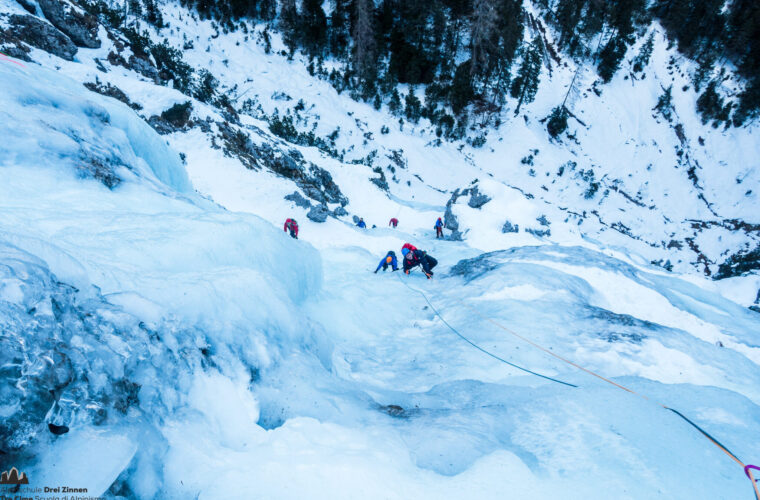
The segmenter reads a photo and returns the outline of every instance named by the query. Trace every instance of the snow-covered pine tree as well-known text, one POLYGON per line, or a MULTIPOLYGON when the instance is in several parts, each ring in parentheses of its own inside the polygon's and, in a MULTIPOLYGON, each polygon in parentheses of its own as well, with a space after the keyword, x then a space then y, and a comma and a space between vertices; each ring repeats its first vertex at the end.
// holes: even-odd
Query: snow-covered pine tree
POLYGON ((604 83, 608 83, 617 71, 626 52, 627 46, 623 37, 619 35, 613 35, 599 53, 599 58, 597 68, 600 77, 604 83))
POLYGON ((375 40, 376 36, 373 21, 373 14, 374 12, 372 0, 354 0, 353 5, 354 11, 353 20, 353 24, 351 32, 353 39, 352 61, 354 70, 361 80, 365 82, 371 82, 376 77, 375 40))
POLYGON ((420 100, 416 96, 414 91, 414 87, 410 87, 409 92, 405 98, 405 115, 408 121, 412 123, 417 123, 421 116, 421 112, 422 108, 420 100))
POLYGON ((537 36, 533 41, 523 49, 523 60, 516 76, 512 83, 511 90, 512 97, 518 99, 518 103, 515 112, 515 117, 518 113, 523 103, 528 103, 533 101, 538 88, 542 63, 542 42, 541 38, 537 36))
POLYGON ((643 70, 649 62, 653 50, 654 44, 654 33, 650 33, 650 34, 645 42, 641 47, 638 53, 634 59, 632 65, 632 70, 637 73, 643 71, 643 70))
POLYGON ((474 0, 470 26, 470 49, 471 59, 470 69, 473 76, 476 77, 484 75, 488 69, 490 50, 495 45, 494 36, 498 21, 498 13, 493 0, 474 0))
POLYGON ((298 15, 295 0, 281 0, 280 15, 280 29, 283 34, 283 39, 291 54, 293 54, 298 44, 298 35, 297 31, 298 15))
POLYGON ((316 57, 322 54, 327 44, 327 20, 323 9, 321 0, 303 0, 299 20, 299 30, 301 35, 302 45, 307 54, 311 57, 316 57))
POLYGON ((559 32, 558 44, 560 48, 567 49, 571 55, 575 55, 580 46, 580 38, 577 32, 578 26, 582 19, 586 2, 585 0, 563 0, 558 2, 552 17, 555 25, 559 32))
POLYGON ((461 113, 471 100, 474 94, 472 83, 470 67, 470 61, 465 61, 457 67, 450 89, 449 99, 449 103, 456 115, 460 115, 461 113))

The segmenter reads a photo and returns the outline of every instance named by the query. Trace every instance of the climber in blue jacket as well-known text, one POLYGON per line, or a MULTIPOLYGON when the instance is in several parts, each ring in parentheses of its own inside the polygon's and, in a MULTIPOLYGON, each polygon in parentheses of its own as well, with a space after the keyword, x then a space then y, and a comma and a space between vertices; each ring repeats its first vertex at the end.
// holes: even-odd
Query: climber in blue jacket
POLYGON ((382 268, 384 272, 387 270, 388 266, 391 266, 393 271, 398 271, 398 266, 397 259, 396 255, 394 251, 389 251, 387 255, 381 260, 377 268, 374 272, 376 273, 382 268))
POLYGON ((434 228, 436 232, 436 239, 443 238, 443 229, 444 225, 441 218, 439 217, 436 222, 434 226, 434 228))

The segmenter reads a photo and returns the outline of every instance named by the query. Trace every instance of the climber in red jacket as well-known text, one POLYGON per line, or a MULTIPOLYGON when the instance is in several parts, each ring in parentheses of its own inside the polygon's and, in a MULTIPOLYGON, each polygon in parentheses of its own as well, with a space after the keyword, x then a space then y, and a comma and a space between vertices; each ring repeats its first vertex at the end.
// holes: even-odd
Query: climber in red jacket
POLYGON ((297 239, 298 237, 298 225, 296 219, 288 218, 285 222, 284 227, 284 231, 287 232, 289 231, 292 238, 297 239))

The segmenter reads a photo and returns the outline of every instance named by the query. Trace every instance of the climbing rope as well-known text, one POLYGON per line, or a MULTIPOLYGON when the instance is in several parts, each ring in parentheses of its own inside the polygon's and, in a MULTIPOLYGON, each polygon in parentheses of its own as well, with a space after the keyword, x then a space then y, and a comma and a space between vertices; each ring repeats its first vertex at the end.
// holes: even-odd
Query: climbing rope
POLYGON ((493 358, 508 365, 528 373, 566 386, 577 387, 576 385, 553 378, 530 370, 515 364, 502 358, 479 346, 460 333, 448 323, 430 301, 425 293, 408 285, 401 277, 397 275, 400 281, 409 289, 420 294, 425 300, 429 306, 442 322, 456 335, 476 349, 493 358))
MULTIPOLYGON (((518 334, 490 318, 483 316, 477 309, 467 304, 463 304, 467 307, 477 316, 489 322, 508 333, 518 338, 556 358, 589 374, 621 389, 647 400, 651 400, 648 397, 633 390, 608 379, 569 360, 538 344, 523 336, 518 334)), ((756 498, 756 500, 760 500, 760 492, 757 483, 752 474, 751 467, 746 465, 731 451, 694 422, 677 410, 659 402, 653 401, 659 406, 675 414, 695 428, 722 451, 738 464, 743 467, 746 474, 751 480, 756 498)))
POLYGON ((20 63, 12 59, 6 55, 4 53, 0 52, 0 61, 9 62, 17 65, 23 68, 26 66, 21 63, 20 63))
MULTIPOLYGON (((494 320, 483 315, 476 309, 468 304, 463 304, 473 311, 475 315, 536 348, 574 367, 625 391, 638 396, 646 400, 651 401, 648 397, 598 374, 561 356, 500 324, 494 320)), ((758 481, 754 478, 752 469, 760 471, 760 467, 745 464, 730 450, 697 424, 675 409, 654 400, 657 405, 675 414, 697 430, 723 452, 743 468, 744 472, 751 481, 756 499, 760 500, 760 490, 758 486, 758 481)), ((461 334, 448 323, 433 305, 425 293, 408 285, 399 275, 399 280, 409 289, 420 294, 438 317, 452 332, 477 349, 491 357, 528 373, 568 386, 574 387, 578 386, 537 373, 510 362, 480 347, 461 334)))

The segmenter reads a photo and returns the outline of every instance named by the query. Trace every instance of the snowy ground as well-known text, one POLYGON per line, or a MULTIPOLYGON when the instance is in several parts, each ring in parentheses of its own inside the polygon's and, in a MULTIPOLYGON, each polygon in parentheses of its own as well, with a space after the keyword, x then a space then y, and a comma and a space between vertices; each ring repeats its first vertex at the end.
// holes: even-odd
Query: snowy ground
MULTIPOLYGON (((702 124, 695 110, 697 94, 687 74, 695 68, 669 45, 656 24, 649 29, 655 32, 655 51, 643 73, 633 74, 629 66, 639 47, 633 47, 612 83, 594 87, 594 70, 582 69, 567 104, 578 119, 571 118, 568 134, 557 141, 550 141, 542 121, 564 97, 577 68, 573 60, 545 61, 536 101, 524 106, 520 116, 513 117, 511 100, 506 106, 503 125, 497 130, 485 129, 488 134, 486 146, 478 149, 461 143, 444 143, 434 147, 435 133, 424 118, 419 124, 399 123, 398 119, 338 93, 326 82, 309 75, 306 62, 298 55, 292 62, 278 52, 284 48, 277 33, 272 33, 272 53, 266 55, 259 33, 264 27, 249 25, 247 34, 240 30, 224 33, 210 21, 199 21, 187 11, 168 2, 163 8, 168 27, 159 31, 145 24, 140 25, 157 41, 165 39, 178 49, 192 41, 193 47, 182 51, 184 59, 195 68, 209 69, 220 82, 219 92, 227 95, 239 109, 249 98, 257 111, 241 115, 242 128, 255 142, 274 138, 244 127, 269 128, 259 115, 292 114, 300 101, 305 105, 296 126, 323 138, 337 130, 336 149, 346 154, 344 164, 312 148, 297 147, 304 157, 329 171, 349 199, 348 211, 382 227, 395 214, 410 229, 430 225, 428 212, 446 204, 453 190, 469 186, 473 181, 494 200, 482 210, 471 211, 461 199, 452 212, 465 219, 460 228, 472 247, 487 250, 543 241, 524 232, 528 229, 542 229, 535 219, 543 215, 552 224, 552 241, 579 244, 580 236, 593 239, 596 246, 621 247, 640 256, 641 262, 669 261, 677 272, 716 272, 717 265, 736 252, 750 250, 760 244, 760 233, 753 229, 728 230, 720 225, 735 220, 757 225, 760 144, 756 126, 725 130, 702 124), (374 153, 373 166, 382 170, 390 186, 390 194, 366 187, 368 179, 378 177, 370 166, 350 163, 374 153), (674 115, 670 122, 653 110, 664 88, 672 86, 674 115), (521 222, 518 236, 499 232, 505 221, 521 222), (584 196, 596 182, 599 188, 589 197, 584 196)), ((279 224, 283 212, 292 210, 303 223, 306 212, 281 199, 295 190, 292 183, 266 172, 247 172, 237 160, 212 147, 211 135, 197 128, 167 136, 172 147, 186 155, 187 169, 197 190, 234 210, 245 209, 279 224)), ((67 62, 35 49, 33 59, 82 83, 99 81, 122 89, 130 100, 143 106, 140 113, 145 119, 189 98, 172 88, 157 85, 133 71, 107 62, 116 45, 103 34, 100 49, 80 49, 74 62, 67 62)), ((760 279, 754 276, 721 288, 746 306, 754 303, 760 279)), ((193 99, 194 119, 222 120, 219 111, 193 99)), ((25 12, 14 0, 0 0, 3 12, 25 12)))

